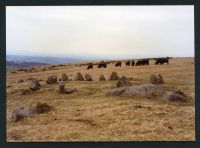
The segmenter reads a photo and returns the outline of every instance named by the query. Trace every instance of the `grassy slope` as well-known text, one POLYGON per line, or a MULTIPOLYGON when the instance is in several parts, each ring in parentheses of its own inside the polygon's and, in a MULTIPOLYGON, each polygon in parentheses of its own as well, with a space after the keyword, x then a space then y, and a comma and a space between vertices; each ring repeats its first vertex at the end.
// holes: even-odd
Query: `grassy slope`
POLYGON ((13 74, 7 72, 7 85, 12 86, 7 89, 7 125, 8 141, 106 141, 135 140, 141 141, 146 140, 195 140, 195 116, 194 97, 195 93, 194 76, 194 69, 193 58, 177 58, 171 60, 170 65, 155 65, 151 62, 149 66, 128 67, 124 66, 115 68, 113 64, 108 65, 108 68, 102 69, 95 68, 87 71, 85 66, 80 67, 76 66, 56 67, 56 70, 52 70, 32 73, 20 72, 13 74), (120 76, 123 75, 134 78, 133 83, 136 84, 148 83, 150 74, 162 74, 166 83, 162 85, 169 90, 176 90, 180 89, 190 96, 190 100, 186 103, 180 102, 175 102, 167 103, 158 98, 149 99, 132 97, 106 97, 105 94, 110 88, 114 88, 117 82, 113 81, 98 82, 98 78, 100 74, 104 74, 107 79, 112 71, 117 71, 120 76), (66 82, 66 87, 73 87, 79 90, 76 94, 60 94, 57 92, 58 84, 48 85, 43 81, 41 82, 42 88, 30 95, 21 95, 20 89, 25 89, 29 87, 30 81, 17 84, 13 82, 19 78, 25 79, 31 76, 44 80, 51 74, 56 74, 60 77, 64 71, 72 80, 78 71, 91 74, 94 79, 94 82, 80 82, 72 81, 66 82), (46 114, 37 115, 36 117, 30 118, 14 123, 10 122, 13 109, 20 106, 24 106, 28 105, 35 106, 37 102, 45 102, 54 106, 55 110, 46 114))

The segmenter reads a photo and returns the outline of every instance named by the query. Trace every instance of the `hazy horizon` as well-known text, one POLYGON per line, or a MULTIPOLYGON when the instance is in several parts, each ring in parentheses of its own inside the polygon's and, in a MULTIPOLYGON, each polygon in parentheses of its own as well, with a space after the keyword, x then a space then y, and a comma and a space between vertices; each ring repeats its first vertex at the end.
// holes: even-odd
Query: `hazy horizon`
MULTIPOLYGON (((10 54, 6 54, 6 56, 19 56, 24 57, 22 56, 27 57, 31 57, 35 58, 33 57, 48 58, 62 58, 60 59, 69 58, 79 59, 86 60, 91 60, 89 59, 94 60, 94 59, 101 60, 110 60, 125 59, 135 59, 150 58, 155 58, 164 57, 168 57, 166 56, 146 56, 130 57, 132 56, 128 57, 122 57, 124 56, 120 57, 101 57, 85 56, 80 56, 82 55, 78 56, 79 55, 75 56, 48 56, 32 55, 18 55, 10 54)), ((185 58, 189 57, 188 58, 192 57, 192 58, 195 56, 173 56, 173 58, 185 58)))
POLYGON ((7 55, 19 55, 47 57, 56 57, 60 58, 73 57, 78 58, 82 57, 87 58, 109 59, 130 58, 139 58, 164 57, 168 56, 173 57, 194 57, 194 6, 16 6, 6 6, 6 37, 7 55))

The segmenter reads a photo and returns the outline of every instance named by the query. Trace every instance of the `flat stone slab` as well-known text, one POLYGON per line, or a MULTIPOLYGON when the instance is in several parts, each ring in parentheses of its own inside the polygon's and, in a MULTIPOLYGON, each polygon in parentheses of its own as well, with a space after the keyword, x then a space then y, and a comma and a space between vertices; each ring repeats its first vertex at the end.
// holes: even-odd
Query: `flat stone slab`
POLYGON ((159 97, 165 100, 166 101, 184 101, 186 100, 186 96, 180 94, 175 92, 168 91, 164 88, 158 85, 152 84, 140 84, 142 85, 137 85, 127 86, 119 88, 115 88, 110 90, 105 94, 108 96, 135 96, 144 97, 148 98, 153 96, 154 97, 159 97))
POLYGON ((127 88, 127 86, 119 88, 117 88, 109 90, 106 94, 108 96, 118 96, 122 95, 122 94, 127 88))
POLYGON ((36 108, 34 107, 20 107, 16 109, 13 111, 12 117, 12 121, 16 122, 17 121, 21 119, 26 117, 30 117, 34 115, 36 112, 36 108))
POLYGON ((141 84, 143 85, 139 85, 127 86, 123 87, 110 90, 106 95, 111 96, 120 96, 118 95, 123 96, 145 96, 143 97, 147 96, 147 97, 151 95, 155 96, 159 96, 163 95, 166 91, 165 89, 157 85, 151 84, 141 84))
POLYGON ((37 106, 35 107, 28 106, 26 107, 19 107, 13 110, 12 117, 12 121, 15 122, 20 120, 24 118, 31 117, 36 114, 39 114, 49 112, 52 108, 52 106, 50 106, 46 103, 37 103, 37 106))

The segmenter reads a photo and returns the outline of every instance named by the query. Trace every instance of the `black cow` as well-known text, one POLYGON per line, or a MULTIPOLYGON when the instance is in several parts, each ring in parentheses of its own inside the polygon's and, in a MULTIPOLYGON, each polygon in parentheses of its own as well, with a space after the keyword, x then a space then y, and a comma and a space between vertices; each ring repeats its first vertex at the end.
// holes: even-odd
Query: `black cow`
POLYGON ((130 64, 130 61, 128 61, 124 64, 127 66, 130 66, 131 62, 130 64))
POLYGON ((121 60, 119 63, 118 61, 115 65, 115 67, 121 67, 121 60))
POLYGON ((88 69, 93 69, 93 64, 89 64, 87 68, 88 69))
POLYGON ((105 68, 107 68, 107 64, 106 63, 102 63, 102 67, 105 68))
POLYGON ((131 62, 131 66, 134 66, 135 65, 135 61, 134 60, 131 62))
POLYGON ((149 65, 149 59, 143 59, 141 60, 140 60, 136 62, 136 66, 145 65, 149 65))
POLYGON ((160 58, 156 59, 155 65, 160 64, 161 64, 161 65, 165 63, 169 64, 169 62, 168 58, 160 58))
POLYGON ((105 63, 101 63, 103 62, 99 63, 97 67, 100 68, 106 68, 107 66, 107 64, 105 63))
POLYGON ((149 65, 149 59, 144 59, 145 65, 149 65))
POLYGON ((136 66, 145 65, 142 63, 144 62, 140 60, 136 62, 136 66))

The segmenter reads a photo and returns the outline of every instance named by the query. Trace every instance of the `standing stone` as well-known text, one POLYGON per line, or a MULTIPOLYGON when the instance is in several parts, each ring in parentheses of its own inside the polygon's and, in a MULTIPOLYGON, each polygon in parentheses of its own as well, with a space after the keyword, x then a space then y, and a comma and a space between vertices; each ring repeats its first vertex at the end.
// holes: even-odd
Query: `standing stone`
POLYGON ((110 80, 118 80, 119 78, 117 73, 116 72, 112 72, 110 76, 110 80))
POLYGON ((36 91, 36 90, 40 89, 41 86, 38 80, 39 79, 33 78, 31 84, 30 88, 32 91, 36 91))
POLYGON ((77 72, 75 79, 75 81, 84 81, 84 79, 81 73, 79 72, 77 72))
POLYGON ((63 81, 60 81, 59 84, 59 92, 61 93, 65 93, 65 85, 63 81))
POLYGON ((118 87, 127 86, 131 86, 132 84, 129 79, 125 76, 121 76, 123 77, 119 78, 116 86, 118 87))
POLYGON ((36 112, 39 114, 50 112, 49 111, 53 108, 50 106, 46 103, 37 103, 36 108, 36 112))
POLYGON ((106 80, 104 75, 100 75, 99 80, 100 81, 105 81, 106 80))
POLYGON ((158 80, 159 84, 165 83, 164 82, 163 78, 161 74, 158 74, 158 80))
POLYGON ((58 83, 57 82, 57 76, 56 75, 53 75, 49 76, 46 82, 48 84, 58 83))
POLYGON ((163 78, 161 74, 158 74, 158 76, 152 75, 150 77, 150 82, 153 84, 160 84, 164 83, 164 82, 163 78))
POLYGON ((62 79, 60 80, 64 81, 68 81, 68 77, 64 72, 62 75, 62 79))
POLYGON ((155 75, 151 75, 150 78, 150 82, 153 84, 158 84, 158 80, 156 76, 155 75))
POLYGON ((77 89, 73 88, 65 88, 65 86, 64 81, 60 81, 59 84, 59 91, 60 93, 69 94, 76 92, 77 92, 77 89))
POLYGON ((92 77, 90 76, 92 75, 86 74, 85 75, 85 80, 88 81, 93 81, 92 77))

